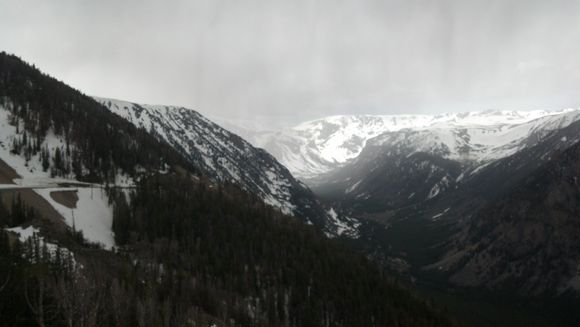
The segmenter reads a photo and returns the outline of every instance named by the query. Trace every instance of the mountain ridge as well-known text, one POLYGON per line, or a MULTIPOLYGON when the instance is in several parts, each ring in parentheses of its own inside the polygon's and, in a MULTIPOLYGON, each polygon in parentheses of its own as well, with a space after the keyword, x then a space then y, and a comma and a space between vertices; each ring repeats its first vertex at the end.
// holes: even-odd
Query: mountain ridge
POLYGON ((539 110, 527 111, 507 111, 491 110, 475 112, 453 113, 430 115, 337 115, 305 122, 292 127, 274 131, 267 130, 255 131, 245 128, 238 129, 241 135, 258 147, 262 147, 271 153, 295 175, 299 178, 308 183, 319 175, 327 173, 343 165, 358 156, 369 140, 384 133, 402 131, 406 129, 420 131, 432 129, 451 130, 459 130, 463 128, 482 129, 488 129, 494 126, 506 128, 510 126, 523 124, 544 117, 556 116, 578 112, 578 109, 565 109, 554 111, 539 110))
POLYGON ((137 104, 126 101, 95 97, 96 100, 115 114, 130 122, 137 127, 146 131, 155 137, 167 143, 190 160, 196 167, 200 167, 205 173, 217 182, 228 182, 236 184, 261 198, 268 204, 280 209, 282 213, 299 217, 307 223, 317 225, 329 235, 336 236, 344 233, 354 235, 352 228, 357 222, 340 215, 330 215, 328 210, 316 198, 307 186, 294 178, 290 172, 265 150, 255 147, 237 135, 219 126, 193 109, 173 106, 137 104))

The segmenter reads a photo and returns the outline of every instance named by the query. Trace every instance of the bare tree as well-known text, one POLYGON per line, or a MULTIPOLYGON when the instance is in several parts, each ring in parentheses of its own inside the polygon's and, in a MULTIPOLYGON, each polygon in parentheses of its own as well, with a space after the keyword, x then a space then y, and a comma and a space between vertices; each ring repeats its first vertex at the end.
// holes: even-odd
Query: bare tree
POLYGON ((27 304, 33 315, 35 320, 40 327, 45 327, 49 311, 51 318, 54 313, 54 308, 46 303, 46 299, 47 279, 45 273, 41 271, 35 273, 33 277, 34 285, 30 285, 30 280, 25 280, 24 291, 24 296, 27 304))
POLYGON ((74 287, 74 281, 67 280, 64 276, 59 276, 53 286, 53 291, 57 298, 59 299, 58 304, 62 314, 65 321, 66 326, 73 327, 77 315, 76 296, 76 287, 74 287))
POLYGON ((89 271, 84 270, 74 270, 66 276, 59 276, 54 284, 52 289, 55 295, 58 299, 59 308, 64 318, 66 326, 72 327, 75 326, 92 327, 97 325, 98 314, 102 304, 106 288, 99 277, 89 271))
POLYGON ((126 324, 129 319, 129 308, 131 304, 130 301, 132 294, 128 293, 121 285, 118 280, 114 279, 111 284, 109 295, 109 303, 111 310, 115 323, 115 325, 120 326, 126 324))
POLYGON ((10 272, 6 278, 5 282, 0 286, 0 293, 4 290, 9 283, 10 281, 10 276, 11 278, 10 272))
POLYGON ((50 286, 49 268, 44 261, 50 257, 46 244, 41 244, 40 240, 36 234, 25 244, 28 250, 27 255, 32 264, 28 269, 28 273, 30 274, 30 278, 26 278, 24 282, 24 295, 27 305, 31 311, 38 325, 42 327, 46 326, 46 321, 50 321, 58 315, 57 307, 47 301, 48 297, 47 292, 50 286))

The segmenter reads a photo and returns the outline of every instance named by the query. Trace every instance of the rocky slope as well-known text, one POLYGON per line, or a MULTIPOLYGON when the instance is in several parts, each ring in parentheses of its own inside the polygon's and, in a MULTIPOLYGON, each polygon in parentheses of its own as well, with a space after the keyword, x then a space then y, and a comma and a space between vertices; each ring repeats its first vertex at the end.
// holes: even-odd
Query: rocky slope
POLYGON ((302 183, 294 178, 291 173, 272 156, 264 150, 255 147, 240 137, 222 128, 193 110, 187 108, 156 105, 142 105, 113 99, 95 98, 111 111, 170 145, 189 159, 194 166, 198 167, 207 175, 216 181, 233 183, 258 196, 268 204, 280 209, 283 213, 296 216, 323 228, 330 235, 335 235, 346 226, 353 225, 353 221, 340 216, 336 217, 329 214, 318 201, 312 192, 302 183))
POLYGON ((430 268, 449 273, 450 281, 459 285, 484 287, 498 289, 512 288, 523 294, 559 294, 567 290, 580 291, 580 273, 578 269, 580 259, 578 255, 580 227, 580 190, 577 179, 580 172, 578 164, 580 157, 580 121, 555 132, 538 144, 485 167, 478 175, 466 181, 455 191, 442 200, 450 204, 450 209, 445 213, 446 219, 458 221, 460 229, 450 241, 444 257, 430 268), (468 202, 479 203, 467 211, 462 205, 453 207, 454 203, 468 202))

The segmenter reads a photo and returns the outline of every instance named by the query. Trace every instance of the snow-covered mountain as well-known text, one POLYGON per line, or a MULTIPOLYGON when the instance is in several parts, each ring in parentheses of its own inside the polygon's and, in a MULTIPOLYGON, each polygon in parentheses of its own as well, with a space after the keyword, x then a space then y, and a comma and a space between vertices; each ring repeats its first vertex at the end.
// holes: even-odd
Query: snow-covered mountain
POLYGON ((475 114, 471 115, 472 120, 455 120, 436 123, 431 126, 410 128, 386 132, 366 141, 366 145, 357 157, 348 161, 341 166, 310 181, 315 192, 327 198, 369 202, 382 208, 395 208, 431 199, 441 195, 447 190, 454 189, 457 183, 473 177, 485 167, 500 159, 508 157, 537 144, 553 132, 564 128, 580 119, 580 110, 565 110, 558 112, 550 112, 532 120, 526 120, 541 113, 533 112, 528 116, 509 115, 510 119, 500 120, 498 115, 493 116, 491 121, 472 119, 483 115, 475 114))
POLYGON ((349 208, 348 215, 358 218, 364 224, 371 220, 384 226, 367 232, 361 231, 378 251, 372 253, 380 262, 404 262, 406 269, 428 270, 449 275, 449 281, 455 284, 499 288, 512 281, 523 294, 580 289, 577 252, 569 249, 577 249, 578 184, 576 179, 580 137, 580 110, 565 110, 530 119, 472 123, 442 122, 431 126, 390 131, 368 140, 360 154, 340 167, 320 176, 312 187, 314 192, 337 207, 349 208), (550 267, 562 267, 555 271, 550 267))
MULTIPOLYGON (((264 130, 239 128, 239 133, 256 146, 264 148, 273 155, 296 176, 301 179, 307 181, 332 170, 357 157, 361 152, 369 140, 387 132, 409 131, 421 131, 416 135, 425 139, 431 144, 435 141, 440 145, 448 148, 459 157, 465 157, 465 151, 470 150, 467 159, 482 160, 495 158, 511 153, 503 147, 515 149, 513 142, 524 139, 531 133, 539 131, 544 126, 524 125, 543 117, 555 117, 563 115, 570 121, 576 120, 577 111, 569 109, 558 111, 496 111, 492 110, 477 112, 453 113, 434 115, 355 115, 333 116, 307 122, 275 132, 264 130)), ((545 123, 545 127, 557 128, 556 124, 566 124, 566 120, 562 121, 556 120, 553 124, 545 123)))
POLYGON ((531 120, 526 121, 508 120, 495 122, 483 120, 475 125, 465 121, 460 123, 452 122, 439 123, 427 127, 402 130, 398 132, 386 132, 368 142, 369 146, 394 146, 398 149, 406 148, 416 152, 438 153, 446 158, 458 161, 472 161, 484 163, 511 155, 522 149, 530 146, 536 143, 552 131, 566 127, 571 123, 580 119, 580 110, 566 110, 555 113, 551 112, 531 120))
POLYGON ((290 172, 266 151, 256 148, 240 137, 219 126, 193 110, 181 107, 154 105, 143 105, 112 99, 94 98, 111 111, 169 144, 179 152, 185 155, 195 166, 200 168, 204 173, 219 182, 231 182, 260 197, 268 204, 278 208, 284 213, 302 218, 307 222, 323 226, 331 233, 335 230, 334 219, 322 206, 306 186, 294 178, 290 172))

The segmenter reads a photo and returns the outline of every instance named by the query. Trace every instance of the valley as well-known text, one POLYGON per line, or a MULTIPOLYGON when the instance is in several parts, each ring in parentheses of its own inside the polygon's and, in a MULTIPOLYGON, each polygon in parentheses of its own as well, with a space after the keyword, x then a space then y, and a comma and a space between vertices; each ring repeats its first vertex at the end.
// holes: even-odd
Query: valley
MULTIPOLYGON (((376 121, 380 117, 342 117, 338 120, 333 117, 299 125, 296 130, 312 138, 304 143, 312 146, 293 153, 299 156, 307 156, 317 151, 320 159, 333 148, 339 158, 344 151, 356 154, 352 158, 334 162, 334 167, 322 173, 315 169, 305 174, 302 167, 294 169, 322 200, 347 216, 360 220, 358 238, 348 241, 385 267, 426 292, 451 303, 452 308, 474 312, 477 317, 472 322, 486 320, 476 314, 480 305, 489 308, 489 321, 482 326, 507 325, 508 312, 522 311, 522 317, 539 315, 518 325, 550 325, 549 321, 563 317, 571 319, 560 323, 574 325, 579 317, 560 303, 579 303, 575 281, 579 278, 577 267, 580 260, 575 251, 578 232, 578 190, 576 184, 577 151, 580 132, 579 110, 568 110, 547 112, 474 112, 433 117, 413 117, 414 125, 382 126, 382 133, 377 132, 376 121), (347 139, 361 139, 361 146, 353 148, 348 141, 337 142, 333 139, 347 139), (511 299, 498 306, 497 296, 511 299), (347 123, 341 126, 338 122, 358 121, 352 127, 347 123), (304 132, 304 126, 312 126, 312 131, 304 132), (367 127, 359 121, 373 121, 367 127), (364 140, 360 135, 376 135, 364 140)), ((279 153, 279 160, 284 163, 286 147, 273 145, 287 139, 278 132, 270 136, 281 140, 262 144, 274 148, 271 153, 279 153)))
MULTIPOLYGON (((182 267, 158 258, 151 246, 159 246, 169 252, 164 240, 175 239, 178 251, 199 251, 199 239, 214 244, 218 239, 232 244, 252 227, 261 232, 265 223, 274 230, 290 228, 295 234, 318 232, 312 246, 326 238, 363 255, 420 297, 436 299, 433 315, 443 306, 467 325, 550 325, 551 320, 572 325, 580 318, 560 303, 578 302, 578 247, 580 190, 577 185, 580 131, 580 110, 540 111, 491 111, 436 115, 376 116, 336 116, 308 122, 280 131, 250 131, 228 123, 229 128, 243 135, 247 140, 225 129, 195 111, 182 107, 140 104, 105 98, 66 98, 51 107, 48 118, 39 118, 43 113, 24 108, 8 86, 0 114, 0 191, 7 230, 26 244, 35 240, 49 249, 48 261, 59 252, 69 253, 75 262, 92 262, 86 251, 101 249, 104 260, 122 260, 114 253, 125 253, 135 260, 182 267), (85 129, 61 123, 59 116, 67 115, 81 126, 88 117, 75 109, 75 103, 95 112, 102 125, 117 126, 116 147, 105 147, 85 129), (208 237, 195 231, 203 227, 211 236, 226 226, 205 220, 213 216, 259 219, 244 228, 234 219, 228 235, 208 237), (196 212, 204 213, 193 221, 185 218, 196 212), (294 219, 299 225, 286 226, 285 219, 294 219)), ((231 311, 242 298, 238 298, 230 309, 220 311, 198 301, 199 318, 231 311)), ((64 86, 34 76, 35 71, 23 66, 29 77, 67 94, 75 94, 64 86)), ((239 243, 236 249, 243 258, 254 251, 239 243)), ((30 90, 28 95, 44 101, 43 90, 30 90)), ((215 251, 208 248, 186 260, 205 260, 201 254, 215 251)), ((224 268, 236 277, 241 262, 224 268)), ((281 250, 296 246, 291 239, 281 250)), ((263 256, 273 254, 262 245, 263 256)), ((204 262, 212 268, 221 261, 204 262)), ((270 235, 269 244, 282 236, 270 235)), ((17 59, 4 57, 18 67, 17 59)), ((202 272, 195 269, 186 274, 196 275, 202 272)), ((259 236, 247 238, 252 245, 259 236)), ((262 262, 273 269, 276 263, 262 262)), ((262 295, 244 300, 257 301, 262 295)), ((217 283, 212 292, 221 292, 217 283)), ((301 266, 287 266, 301 271, 301 266)), ((144 277, 152 272, 144 269, 144 277)))
POLYGON ((214 1, 19 1, 0 1, 0 327, 580 327, 580 91, 580 4, 579 0, 527 1, 324 0, 214 1))

